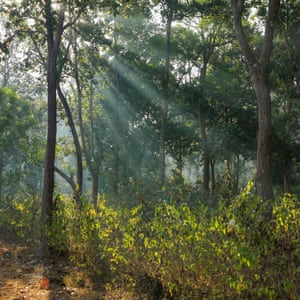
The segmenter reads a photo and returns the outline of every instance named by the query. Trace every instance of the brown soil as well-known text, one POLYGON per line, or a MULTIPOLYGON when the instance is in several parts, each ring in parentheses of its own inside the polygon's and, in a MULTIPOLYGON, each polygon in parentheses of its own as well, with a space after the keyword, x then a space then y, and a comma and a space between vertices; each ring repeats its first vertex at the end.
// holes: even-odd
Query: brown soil
POLYGON ((51 260, 43 261, 38 259, 36 247, 29 243, 15 243, 0 240, 0 300, 55 300, 82 299, 88 300, 105 299, 126 299, 119 295, 112 296, 105 295, 104 291, 94 289, 91 281, 84 273, 74 266, 63 257, 59 257, 51 260))

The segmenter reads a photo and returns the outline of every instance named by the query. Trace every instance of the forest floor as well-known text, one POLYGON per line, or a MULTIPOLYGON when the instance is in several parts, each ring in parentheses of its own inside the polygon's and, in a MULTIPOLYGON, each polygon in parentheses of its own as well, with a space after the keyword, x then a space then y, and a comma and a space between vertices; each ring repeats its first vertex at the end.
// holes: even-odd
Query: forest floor
POLYGON ((26 243, 21 243, 10 241, 0 239, 0 300, 56 300, 83 299, 87 300, 106 299, 126 299, 118 293, 114 295, 105 295, 105 289, 93 289, 90 279, 83 274, 80 269, 62 257, 58 257, 43 261, 38 259, 36 244, 28 242, 26 243))

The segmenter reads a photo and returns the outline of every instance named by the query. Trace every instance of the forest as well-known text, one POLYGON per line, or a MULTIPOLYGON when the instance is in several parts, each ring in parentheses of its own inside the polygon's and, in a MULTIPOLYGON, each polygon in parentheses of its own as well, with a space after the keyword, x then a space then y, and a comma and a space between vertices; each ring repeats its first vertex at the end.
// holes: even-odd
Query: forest
POLYGON ((300 12, 300 2, 296 0, 59 0, 0 0, 0 299, 129 299, 153 300, 208 299, 300 299, 300 12))

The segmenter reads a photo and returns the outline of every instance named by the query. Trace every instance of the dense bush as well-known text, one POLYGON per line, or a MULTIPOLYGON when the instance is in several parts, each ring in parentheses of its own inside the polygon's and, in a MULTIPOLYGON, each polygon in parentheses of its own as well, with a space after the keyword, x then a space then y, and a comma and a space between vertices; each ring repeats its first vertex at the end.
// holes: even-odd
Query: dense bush
MULTIPOLYGON (((272 217, 266 221, 269 209, 261 199, 256 197, 251 191, 252 182, 242 193, 213 212, 203 205, 191 208, 183 201, 165 200, 155 207, 155 211, 146 217, 144 208, 140 206, 133 209, 122 209, 109 206, 104 199, 100 199, 97 209, 85 201, 80 211, 71 199, 60 197, 57 202, 53 223, 49 232, 50 246, 62 253, 67 253, 72 261, 87 272, 97 288, 100 284, 108 289, 123 288, 139 299, 296 299, 300 293, 300 215, 299 201, 296 196, 286 195, 273 205, 272 217)), ((10 214, 1 214, 1 226, 11 226, 20 236, 33 229, 31 223, 34 213, 30 212, 36 205, 25 199, 23 203, 17 202, 11 206, 10 214), (17 217, 20 221, 18 226, 13 222, 17 217)))
POLYGON ((30 239, 34 239, 38 240, 39 236, 40 209, 38 197, 30 197, 22 198, 21 196, 17 196, 13 199, 7 198, 2 200, 0 204, 0 234, 3 238, 12 239, 21 239, 25 240, 30 239))

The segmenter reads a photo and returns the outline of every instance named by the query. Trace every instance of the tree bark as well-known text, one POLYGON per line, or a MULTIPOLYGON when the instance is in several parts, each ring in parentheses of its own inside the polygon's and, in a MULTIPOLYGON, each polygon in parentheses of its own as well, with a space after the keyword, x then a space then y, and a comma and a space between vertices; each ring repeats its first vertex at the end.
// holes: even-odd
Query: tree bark
MULTIPOLYGON (((88 133, 89 131, 85 129, 83 118, 82 105, 83 107, 82 98, 82 93, 81 84, 79 76, 78 60, 77 45, 74 41, 74 76, 76 85, 77 95, 77 101, 79 128, 83 155, 84 155, 89 172, 92 177, 92 201, 96 210, 97 204, 97 199, 99 184, 99 166, 100 164, 93 155, 92 150, 94 146, 93 137, 89 137, 88 133)), ((93 87, 91 82, 90 88, 89 103, 89 108, 91 114, 93 110, 93 98, 92 91, 93 87)), ((90 119, 90 133, 91 135, 94 129, 93 121, 93 117, 90 119)))
POLYGON ((112 170, 112 192, 114 196, 117 196, 119 193, 119 180, 120 162, 120 151, 118 146, 116 145, 115 145, 113 150, 113 154, 114 158, 112 170))
POLYGON ((208 50, 208 53, 204 53, 203 58, 203 64, 201 68, 200 75, 200 85, 199 108, 199 123, 202 142, 203 148, 203 188, 205 196, 209 197, 210 189, 209 185, 210 183, 210 152, 207 140, 206 126, 205 117, 204 107, 203 103, 205 100, 205 91, 204 93, 206 78, 207 68, 208 62, 212 52, 208 50))
POLYGON ((97 204, 99 188, 99 172, 96 170, 91 172, 92 178, 92 199, 94 207, 97 211, 97 204))
MULTIPOLYGON (((115 136, 113 138, 113 154, 114 160, 113 158, 112 173, 112 192, 115 197, 119 194, 120 166, 120 143, 118 135, 121 133, 122 129, 121 120, 120 122, 121 114, 121 105, 120 100, 121 102, 120 91, 120 76, 118 68, 115 68, 114 75, 114 84, 115 94, 114 92, 115 97, 114 102, 115 100, 115 108, 114 112, 116 132, 115 136)), ((118 41, 119 35, 117 23, 116 13, 114 16, 114 45, 116 58, 118 58, 118 41)))
POLYGON ((0 202, 2 199, 2 189, 3 173, 3 168, 4 166, 2 154, 0 152, 0 202))
POLYGON ((59 85, 58 86, 58 95, 64 108, 66 114, 68 119, 68 123, 70 127, 75 147, 76 154, 77 170, 77 175, 76 177, 77 181, 74 189, 74 187, 73 187, 75 199, 78 205, 82 205, 80 203, 80 197, 82 192, 83 176, 82 154, 82 152, 78 134, 76 129, 71 111, 65 96, 64 95, 59 85))
POLYGON ((267 81, 267 74, 265 73, 258 72, 258 74, 253 75, 254 85, 254 89, 255 89, 258 107, 258 122, 257 147, 257 163, 256 186, 257 195, 262 197, 265 200, 273 200, 274 198, 272 187, 271 164, 271 144, 272 140, 271 105, 270 90, 269 85, 267 81))
POLYGON ((46 227, 52 224, 53 202, 54 181, 55 159, 56 135, 57 129, 56 125, 57 119, 57 101, 56 97, 57 79, 57 56, 63 31, 64 15, 64 10, 62 9, 59 14, 56 30, 56 34, 54 34, 54 30, 53 13, 51 9, 51 0, 47 0, 45 6, 46 25, 47 33, 48 58, 47 65, 47 86, 48 122, 47 139, 44 172, 44 181, 41 208, 41 214, 42 228, 41 237, 42 247, 41 251, 43 256, 47 255, 48 247, 47 242, 46 227))
MULTIPOLYGON (((286 124, 285 125, 284 149, 284 154, 283 177, 283 185, 284 193, 291 193, 290 178, 291 166, 292 160, 291 141, 290 137, 291 133, 292 115, 293 105, 293 101, 291 97, 287 96, 285 107, 284 111, 285 111, 286 124)), ((293 90, 297 95, 298 83, 297 76, 298 71, 297 64, 296 60, 292 53, 293 53, 290 48, 288 36, 289 24, 287 20, 286 26, 280 26, 283 33, 285 49, 286 49, 287 56, 292 67, 292 75, 289 81, 289 86, 292 92, 293 90)))
POLYGON ((216 189, 215 171, 214 170, 215 162, 212 158, 210 161, 211 177, 211 184, 212 188, 211 186, 212 193, 214 193, 216 189))
POLYGON ((234 179, 233 183, 234 181, 233 191, 236 195, 237 194, 239 190, 239 184, 240 168, 240 156, 237 152, 235 159, 234 160, 234 179))
POLYGON ((171 27, 173 16, 173 12, 172 8, 168 8, 166 30, 166 37, 165 62, 163 74, 163 94, 161 110, 161 119, 160 134, 159 157, 159 182, 161 187, 163 187, 165 183, 165 146, 166 140, 167 120, 168 116, 169 94, 169 83, 170 61, 170 54, 171 44, 170 46, 171 38, 171 27))
POLYGON ((265 26, 265 30, 263 40, 263 46, 259 57, 255 56, 251 48, 244 31, 242 23, 242 16, 244 9, 244 0, 230 0, 233 14, 235 31, 242 51, 246 59, 252 73, 253 86, 255 91, 258 107, 258 123, 257 146, 257 165, 256 188, 257 195, 261 197, 266 201, 275 199, 274 198, 272 187, 271 166, 271 149, 272 127, 271 103, 270 88, 268 80, 268 68, 273 45, 274 26, 278 13, 280 5, 280 0, 269 0, 268 9, 268 13, 265 26))
POLYGON ((290 173, 292 157, 291 151, 290 138, 291 125, 292 105, 292 98, 288 97, 286 105, 285 113, 286 117, 285 131, 284 144, 284 156, 283 177, 283 181, 284 193, 289 193, 291 192, 290 183, 290 173))
POLYGON ((76 187, 76 185, 72 178, 68 176, 68 175, 58 168, 56 167, 54 168, 56 173, 60 175, 68 184, 69 182, 69 184, 74 191, 75 191, 76 187))
POLYGON ((203 189, 205 193, 208 197, 209 192, 210 172, 209 173, 210 165, 209 167, 210 160, 210 155, 207 140, 206 128, 203 109, 201 103, 199 106, 199 119, 200 127, 201 137, 203 148, 203 189))

